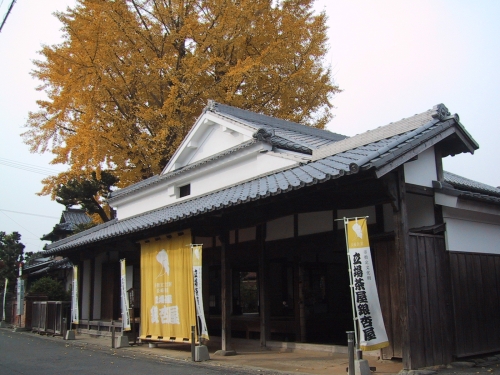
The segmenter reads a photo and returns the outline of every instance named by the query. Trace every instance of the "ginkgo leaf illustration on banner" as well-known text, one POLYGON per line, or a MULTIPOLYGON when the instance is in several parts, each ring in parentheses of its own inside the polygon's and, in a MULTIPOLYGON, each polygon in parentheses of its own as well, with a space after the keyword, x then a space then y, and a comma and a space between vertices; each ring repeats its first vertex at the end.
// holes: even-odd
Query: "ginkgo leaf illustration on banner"
POLYGON ((157 276, 157 278, 164 275, 165 274, 169 275, 170 270, 169 265, 169 260, 167 252, 163 249, 160 251, 159 251, 156 257, 157 261, 161 264, 163 268, 163 272, 159 272, 161 273, 157 276))

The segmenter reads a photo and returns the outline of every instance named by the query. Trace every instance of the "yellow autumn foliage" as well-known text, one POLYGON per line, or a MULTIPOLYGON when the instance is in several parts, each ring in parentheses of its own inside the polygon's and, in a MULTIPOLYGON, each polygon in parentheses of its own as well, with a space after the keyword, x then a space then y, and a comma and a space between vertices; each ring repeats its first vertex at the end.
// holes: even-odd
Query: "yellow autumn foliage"
POLYGON ((88 175, 93 171, 110 170, 120 179, 120 186, 126 186, 160 172, 200 114, 208 99, 308 125, 322 128, 331 118, 331 97, 339 91, 323 61, 327 49, 326 15, 312 13, 313 0, 79 0, 75 7, 56 14, 63 26, 64 42, 41 49, 42 59, 35 62, 34 77, 41 81, 39 89, 47 94, 47 99, 38 102, 39 111, 30 113, 24 138, 33 152, 53 152, 53 164, 68 164, 68 172, 45 179, 42 194, 51 194, 55 186, 76 177, 88 175))

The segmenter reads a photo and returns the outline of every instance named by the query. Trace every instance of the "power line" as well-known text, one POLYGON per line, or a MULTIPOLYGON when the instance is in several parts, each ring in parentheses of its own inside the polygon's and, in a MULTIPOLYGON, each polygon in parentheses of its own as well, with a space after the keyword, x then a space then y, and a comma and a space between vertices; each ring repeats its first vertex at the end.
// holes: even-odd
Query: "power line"
POLYGON ((57 217, 55 217, 43 215, 30 213, 16 211, 1 209, 0 207, 0 211, 14 213, 27 215, 41 217, 45 218, 60 219, 57 217))
POLYGON ((2 23, 0 26, 0 33, 13 7, 16 0, 12 0, 12 1, 9 7, 2 23))
POLYGON ((31 164, 20 162, 3 158, 0 158, 0 164, 14 168, 23 170, 48 176, 56 174, 61 173, 61 171, 53 169, 42 167, 41 167, 31 164))
POLYGON ((32 232, 10 217, 5 213, 5 212, 1 211, 0 212, 12 221, 31 234, 35 236, 38 236, 32 232))

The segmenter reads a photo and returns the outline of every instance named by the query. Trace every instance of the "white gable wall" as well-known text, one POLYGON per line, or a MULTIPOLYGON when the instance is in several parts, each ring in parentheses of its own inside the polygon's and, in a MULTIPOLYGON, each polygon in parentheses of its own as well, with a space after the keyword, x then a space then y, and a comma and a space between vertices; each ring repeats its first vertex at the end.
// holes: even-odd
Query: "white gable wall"
POLYGON ((232 122, 211 113, 205 113, 200 117, 174 154, 162 173, 163 174, 176 170, 182 167, 226 150, 251 139, 255 130, 243 125, 243 124, 232 122))
POLYGON ((209 163, 192 171, 188 171, 163 183, 149 189, 145 189, 138 194, 132 194, 112 202, 112 206, 117 210, 117 218, 122 219, 198 196, 230 186, 257 176, 287 167, 295 165, 295 161, 280 157, 268 152, 271 146, 257 144, 250 149, 238 154, 229 155, 209 163), (190 183, 191 195, 181 198, 177 196, 179 187, 190 183))
POLYGON ((437 175, 435 157, 434 149, 435 148, 431 147, 418 155, 418 159, 404 164, 405 182, 411 184, 429 187, 432 187, 432 181, 437 181, 437 175))

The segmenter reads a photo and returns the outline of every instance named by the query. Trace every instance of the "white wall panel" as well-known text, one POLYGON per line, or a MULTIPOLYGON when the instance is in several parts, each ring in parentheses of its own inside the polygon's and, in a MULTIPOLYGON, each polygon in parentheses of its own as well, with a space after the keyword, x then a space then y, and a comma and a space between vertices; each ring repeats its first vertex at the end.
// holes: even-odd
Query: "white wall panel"
POLYGON ((324 232, 333 231, 333 211, 324 211, 304 213, 298 214, 298 236, 324 232))
POLYGON ((414 161, 408 162, 404 164, 405 182, 408 183, 423 186, 432 187, 432 181, 436 181, 437 177, 435 157, 434 149, 435 148, 431 147, 418 155, 418 159, 414 161))
POLYGON ((500 217, 496 215, 485 214, 457 209, 443 207, 443 214, 446 225, 446 242, 447 250, 454 251, 495 254, 500 254, 500 217))
POLYGON ((294 236, 294 215, 290 215, 285 217, 280 218, 267 222, 266 227, 266 241, 269 241, 281 239, 290 238, 294 236))
MULTIPOLYGON (((368 216, 367 223, 372 224, 376 223, 376 215, 375 206, 370 206, 354 209, 343 209, 337 211, 337 219, 341 219, 344 217, 348 218, 368 216)), ((337 223, 337 229, 344 229, 344 224, 342 220, 338 220, 337 223)))

